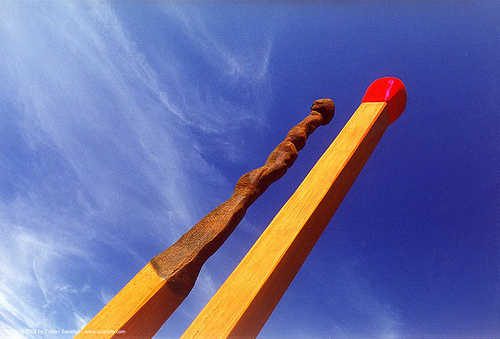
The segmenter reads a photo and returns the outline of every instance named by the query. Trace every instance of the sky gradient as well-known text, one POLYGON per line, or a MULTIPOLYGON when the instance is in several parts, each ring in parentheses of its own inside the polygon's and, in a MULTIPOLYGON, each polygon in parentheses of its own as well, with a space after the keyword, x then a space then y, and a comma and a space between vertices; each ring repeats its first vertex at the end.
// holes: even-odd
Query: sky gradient
POLYGON ((151 258, 165 249, 207 213, 229 197, 239 176, 264 164, 269 153, 308 112, 313 100, 330 96, 336 104, 336 115, 328 126, 319 128, 309 139, 293 167, 254 204, 228 241, 206 264, 193 291, 155 337, 178 338, 227 277, 355 111, 369 83, 382 76, 399 77, 406 85, 409 99, 404 114, 390 126, 306 262, 263 329, 260 338, 403 338, 500 337, 500 117, 498 110, 500 79, 500 3, 495 1, 393 2, 219 2, 53 1, 41 3, 9 0, 0 2, 0 300, 0 338, 72 338, 74 334, 61 332, 80 330, 151 258), (32 336, 30 329, 45 332, 32 336))

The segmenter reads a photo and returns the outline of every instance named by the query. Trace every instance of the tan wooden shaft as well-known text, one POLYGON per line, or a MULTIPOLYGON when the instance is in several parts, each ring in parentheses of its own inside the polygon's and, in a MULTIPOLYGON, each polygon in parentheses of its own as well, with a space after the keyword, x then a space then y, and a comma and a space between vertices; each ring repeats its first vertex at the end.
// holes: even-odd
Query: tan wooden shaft
POLYGON ((300 268, 350 188, 388 126, 389 122, 387 106, 386 102, 363 102, 331 145, 319 160, 295 192, 283 207, 234 271, 185 332, 181 338, 201 338, 256 337, 300 268))
POLYGON ((174 244, 165 251, 153 258, 90 322, 75 338, 95 337, 102 338, 110 338, 114 336, 122 338, 141 338, 152 337, 188 295, 194 285, 200 269, 205 262, 223 243, 237 225, 250 205, 274 182, 283 176, 296 159, 298 151, 304 147, 307 139, 320 125, 328 124, 334 116, 334 102, 330 99, 318 99, 313 102, 311 113, 291 130, 286 137, 271 153, 263 166, 247 173, 240 178, 231 197, 208 214, 187 232, 174 244))
POLYGON ((186 296, 174 293, 168 286, 165 279, 159 276, 149 262, 83 329, 79 333, 75 338, 97 338, 101 339, 110 338, 151 338, 155 334, 186 296))

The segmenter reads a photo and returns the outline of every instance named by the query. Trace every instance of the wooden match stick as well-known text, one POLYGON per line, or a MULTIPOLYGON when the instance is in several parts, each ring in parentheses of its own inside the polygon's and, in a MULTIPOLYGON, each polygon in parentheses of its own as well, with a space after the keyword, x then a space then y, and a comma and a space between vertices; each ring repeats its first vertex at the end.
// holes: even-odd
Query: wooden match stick
POLYGON ((275 181, 282 177, 297 158, 298 151, 304 147, 307 139, 319 126, 328 124, 334 116, 335 105, 331 99, 321 99, 314 101, 310 114, 290 131, 284 140, 271 153, 263 166, 247 173, 240 178, 231 197, 208 214, 187 232, 173 245, 155 257, 79 332, 75 338, 145 338, 153 336, 187 296, 194 285, 201 268, 208 258, 217 251, 244 216, 249 206, 275 181))
POLYGON ((358 109, 288 201, 282 208, 233 272, 185 332, 181 338, 199 338, 256 337, 300 268, 350 188, 388 126, 400 116, 406 106, 406 91, 402 82, 394 78, 380 78, 370 85, 358 109))

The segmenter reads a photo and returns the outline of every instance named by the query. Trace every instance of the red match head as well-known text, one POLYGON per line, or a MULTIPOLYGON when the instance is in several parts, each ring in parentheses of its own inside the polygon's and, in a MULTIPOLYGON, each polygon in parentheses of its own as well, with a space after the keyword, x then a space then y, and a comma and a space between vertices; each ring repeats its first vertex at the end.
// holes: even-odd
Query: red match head
POLYGON ((405 108, 407 100, 407 96, 405 87, 402 81, 393 77, 385 77, 376 80, 370 84, 361 102, 386 102, 387 106, 390 125, 401 115, 405 108))

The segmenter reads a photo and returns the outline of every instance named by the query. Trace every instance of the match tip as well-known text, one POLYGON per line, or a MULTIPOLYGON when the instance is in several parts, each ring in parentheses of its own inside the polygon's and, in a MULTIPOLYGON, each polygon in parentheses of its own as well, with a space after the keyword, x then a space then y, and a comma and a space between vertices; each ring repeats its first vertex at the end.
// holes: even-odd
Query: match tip
POLYGON ((325 125, 329 123, 332 119, 334 115, 335 110, 335 106, 334 102, 330 99, 328 98, 324 98, 326 99, 319 99, 314 101, 312 107, 311 106, 311 111, 315 111, 321 114, 323 118, 322 126, 323 125, 325 125))
POLYGON ((386 102, 387 106, 390 124, 397 120, 404 110, 407 102, 407 96, 405 87, 402 81, 393 77, 385 77, 376 80, 370 84, 361 102, 386 102))

